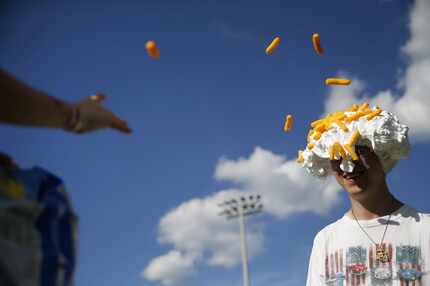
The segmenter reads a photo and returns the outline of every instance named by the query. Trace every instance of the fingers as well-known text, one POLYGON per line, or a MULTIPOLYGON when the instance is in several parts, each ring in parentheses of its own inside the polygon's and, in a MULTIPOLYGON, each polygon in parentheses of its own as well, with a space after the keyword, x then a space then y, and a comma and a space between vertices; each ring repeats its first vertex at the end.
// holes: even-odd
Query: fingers
POLYGON ((106 98, 107 97, 103 94, 101 93, 97 93, 94 95, 92 95, 88 98, 91 100, 99 103, 105 100, 106 98))
POLYGON ((82 107, 86 106, 86 118, 92 118, 92 120, 88 120, 88 122, 94 122, 92 127, 87 126, 89 129, 86 131, 90 130, 101 129, 99 128, 109 127, 124 133, 131 133, 132 131, 128 126, 127 122, 121 119, 113 113, 108 109, 102 106, 102 102, 107 98, 103 93, 98 92, 94 95, 90 96, 82 102, 82 107))
POLYGON ((110 127, 124 133, 128 133, 128 134, 132 132, 132 131, 128 126, 127 122, 122 120, 119 118, 115 116, 114 117, 112 120, 110 127))

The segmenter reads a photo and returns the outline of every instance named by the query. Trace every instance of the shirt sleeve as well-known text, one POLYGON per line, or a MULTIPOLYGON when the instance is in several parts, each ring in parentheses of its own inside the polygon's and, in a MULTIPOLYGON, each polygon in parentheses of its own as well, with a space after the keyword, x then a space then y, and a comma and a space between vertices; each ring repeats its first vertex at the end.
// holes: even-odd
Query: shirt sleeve
POLYGON ((316 236, 314 240, 309 262, 307 278, 306 286, 325 286, 323 279, 323 263, 322 258, 325 257, 324 250, 324 245, 322 232, 319 232, 316 236))

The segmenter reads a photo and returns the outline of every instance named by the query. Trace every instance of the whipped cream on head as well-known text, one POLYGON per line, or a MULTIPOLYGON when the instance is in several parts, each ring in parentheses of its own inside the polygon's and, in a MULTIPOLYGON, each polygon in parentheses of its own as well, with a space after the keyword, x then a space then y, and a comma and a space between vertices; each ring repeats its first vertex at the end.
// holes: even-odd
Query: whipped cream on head
POLYGON ((387 111, 382 110, 377 107, 371 109, 366 102, 359 106, 355 104, 347 110, 333 113, 322 119, 312 122, 312 128, 308 136, 308 143, 307 148, 303 151, 299 151, 299 155, 298 162, 312 174, 321 177, 327 176, 331 170, 330 163, 330 159, 343 159, 339 167, 346 172, 353 172, 354 168, 354 161, 358 157, 355 151, 355 145, 365 145, 371 147, 381 161, 385 172, 388 173, 394 166, 398 160, 408 155, 410 148, 408 137, 408 127, 400 123, 397 117, 393 114, 387 111))

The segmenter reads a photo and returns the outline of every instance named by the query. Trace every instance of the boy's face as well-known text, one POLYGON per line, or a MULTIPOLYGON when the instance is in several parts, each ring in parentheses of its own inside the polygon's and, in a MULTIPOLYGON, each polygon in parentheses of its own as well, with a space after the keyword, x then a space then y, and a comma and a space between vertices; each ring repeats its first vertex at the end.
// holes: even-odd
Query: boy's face
POLYGON ((385 183, 385 174, 381 162, 375 153, 367 146, 356 146, 356 151, 359 156, 359 160, 354 161, 355 167, 352 173, 343 172, 340 168, 341 160, 331 160, 331 166, 335 177, 338 183, 348 192, 350 196, 358 197, 367 196, 370 190, 378 189, 381 185, 385 183))

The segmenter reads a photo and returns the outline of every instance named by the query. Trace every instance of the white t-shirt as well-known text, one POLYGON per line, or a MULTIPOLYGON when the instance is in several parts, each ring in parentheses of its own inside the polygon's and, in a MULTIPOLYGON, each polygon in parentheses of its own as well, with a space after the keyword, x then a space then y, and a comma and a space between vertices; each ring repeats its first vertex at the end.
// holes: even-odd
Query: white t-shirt
MULTIPOLYGON (((354 219, 349 217, 345 214, 342 218, 322 229, 315 237, 308 269, 307 286, 334 285, 361 286, 365 285, 392 286, 430 286, 430 214, 421 213, 406 205, 404 205, 396 211, 392 213, 382 246, 388 255, 390 262, 381 262, 376 259, 376 246, 363 231, 354 219)), ((380 243, 389 217, 389 215, 373 219, 358 221, 363 228, 376 243, 380 243)))

